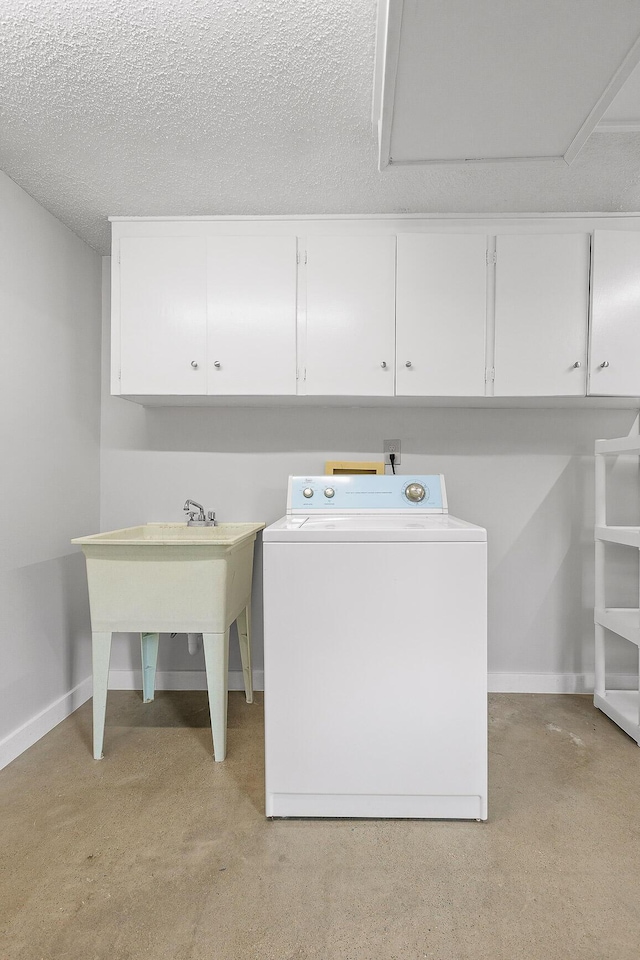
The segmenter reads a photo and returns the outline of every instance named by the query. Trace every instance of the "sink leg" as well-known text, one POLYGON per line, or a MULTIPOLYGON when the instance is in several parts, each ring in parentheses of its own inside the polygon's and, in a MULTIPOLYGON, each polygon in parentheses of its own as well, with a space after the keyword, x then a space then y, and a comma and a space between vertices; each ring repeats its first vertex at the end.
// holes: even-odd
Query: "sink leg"
POLYGON ((158 651, 159 634, 155 633, 141 633, 141 651, 142 673, 143 695, 143 703, 154 701, 155 679, 158 651))
POLYGON ((252 665, 251 660, 251 612, 250 605, 247 605, 239 615, 236 622, 237 626, 238 635, 246 699, 247 703, 253 703, 252 665))
POLYGON ((203 633, 203 642, 214 753, 215 762, 225 760, 226 748, 228 686, 229 628, 223 633, 203 633))
POLYGON ((92 632, 93 689, 93 753, 94 759, 101 759, 103 755, 103 746, 110 656, 112 632, 92 632))

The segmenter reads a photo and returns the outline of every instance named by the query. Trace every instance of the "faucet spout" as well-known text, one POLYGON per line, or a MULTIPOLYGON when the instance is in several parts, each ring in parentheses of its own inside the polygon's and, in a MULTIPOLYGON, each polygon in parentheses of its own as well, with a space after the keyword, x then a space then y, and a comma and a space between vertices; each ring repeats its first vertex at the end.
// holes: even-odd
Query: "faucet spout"
POLYGON ((198 522, 206 522, 206 518, 203 506, 197 502, 190 499, 187 499, 184 505, 183 510, 190 513, 190 505, 197 507, 199 511, 198 522))
POLYGON ((216 526, 215 513, 209 510, 208 516, 205 516, 205 511, 203 506, 199 503, 191 499, 187 499, 183 508, 188 515, 187 526, 216 526), (196 511, 190 508, 198 508, 199 513, 196 518, 196 511))

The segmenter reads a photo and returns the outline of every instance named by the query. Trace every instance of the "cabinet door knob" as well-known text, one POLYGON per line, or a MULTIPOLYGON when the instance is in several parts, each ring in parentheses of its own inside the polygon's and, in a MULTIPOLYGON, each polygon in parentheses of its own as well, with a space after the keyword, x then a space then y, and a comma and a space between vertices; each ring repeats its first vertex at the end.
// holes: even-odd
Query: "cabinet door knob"
POLYGON ((405 364, 406 367, 409 368, 412 366, 412 362, 411 361, 407 361, 405 364))
POLYGON ((609 362, 605 360, 600 365, 601 368, 606 368, 610 366, 609 362))
POLYGON ((573 368, 581 368, 581 363, 580 361, 576 361, 573 365, 573 368))
POLYGON ((198 362, 194 360, 192 361, 191 362, 191 366, 195 369, 199 368, 198 367, 198 362))
POLYGON ((383 369, 387 367, 387 363, 384 361, 382 361, 380 365, 383 369))
POLYGON ((221 365, 220 361, 214 361, 214 367, 219 369, 221 366, 221 365))

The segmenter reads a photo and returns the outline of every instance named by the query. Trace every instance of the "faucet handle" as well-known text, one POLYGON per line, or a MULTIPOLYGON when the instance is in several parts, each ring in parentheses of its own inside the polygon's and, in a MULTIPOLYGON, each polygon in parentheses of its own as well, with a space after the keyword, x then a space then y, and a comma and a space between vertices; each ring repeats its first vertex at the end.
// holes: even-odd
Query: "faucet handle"
POLYGON ((215 526, 216 521, 215 520, 215 512, 213 511, 208 511, 208 521, 212 521, 215 526))

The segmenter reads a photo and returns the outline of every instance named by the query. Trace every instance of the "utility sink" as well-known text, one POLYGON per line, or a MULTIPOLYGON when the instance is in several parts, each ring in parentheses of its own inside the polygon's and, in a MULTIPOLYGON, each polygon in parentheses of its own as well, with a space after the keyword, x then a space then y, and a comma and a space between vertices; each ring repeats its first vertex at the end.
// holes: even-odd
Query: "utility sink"
POLYGON ((237 619, 245 688, 248 702, 252 700, 250 645, 250 612, 254 543, 258 532, 266 525, 262 522, 249 523, 222 523, 216 526, 189 526, 185 523, 153 523, 77 538, 71 542, 81 545, 86 559, 93 642, 94 722, 94 758, 100 759, 102 752, 111 641, 112 632, 140 632, 141 638, 143 695, 145 702, 153 699, 159 633, 202 633, 216 761, 224 759, 226 748, 226 724, 229 627, 237 619))
POLYGON ((96 544, 145 545, 151 543, 172 545, 177 543, 186 545, 215 544, 226 546, 233 546, 250 537, 255 540, 255 533, 264 527, 265 523, 222 523, 215 526, 189 526, 184 523, 152 523, 143 525, 127 528, 76 539, 71 542, 89 546, 96 544))
POLYGON ((184 523, 154 523, 77 538, 71 542, 81 545, 86 557, 92 631, 181 632, 221 632, 237 617, 250 595, 254 541, 257 533, 266 524, 257 523, 222 523, 216 526, 191 527, 184 523))

